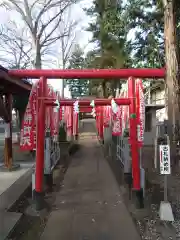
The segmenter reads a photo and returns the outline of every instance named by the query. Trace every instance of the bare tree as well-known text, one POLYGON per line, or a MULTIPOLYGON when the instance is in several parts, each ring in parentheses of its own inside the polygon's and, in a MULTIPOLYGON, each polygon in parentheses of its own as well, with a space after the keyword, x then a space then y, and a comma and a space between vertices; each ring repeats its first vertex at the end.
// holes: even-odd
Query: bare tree
POLYGON ((4 0, 4 4, 9 11, 16 11, 20 16, 24 23, 24 26, 26 30, 26 40, 31 43, 31 50, 29 50, 31 54, 29 54, 32 63, 35 68, 41 68, 42 64, 42 56, 48 52, 53 50, 52 49, 55 45, 55 43, 63 37, 68 36, 69 32, 63 32, 63 34, 58 30, 64 13, 72 4, 77 2, 77 0, 4 0))
MULTIPOLYGON (((59 51, 60 49, 58 60, 58 66, 64 69, 65 69, 70 56, 71 56, 72 50, 75 43, 76 37, 76 27, 78 24, 78 19, 77 21, 71 20, 71 9, 69 9, 67 13, 62 19, 60 26, 59 24, 59 29, 58 29, 62 37, 60 39, 59 44, 60 42, 60 46, 59 51)), ((63 79, 62 78, 61 95, 62 99, 64 96, 64 84, 65 80, 63 79)))
POLYGON ((0 61, 3 65, 7 65, 10 68, 25 68, 29 66, 31 61, 30 57, 30 53, 32 49, 32 45, 31 42, 26 39, 26 29, 20 29, 20 31, 18 31, 18 27, 17 26, 14 22, 9 25, 4 26, 1 28, 0 47, 0 61))
POLYGON ((59 28, 59 30, 62 36, 63 36, 60 40, 60 48, 61 64, 63 69, 65 69, 69 58, 71 55, 73 46, 74 46, 76 38, 76 33, 75 29, 77 25, 78 22, 76 21, 69 21, 63 20, 59 28))

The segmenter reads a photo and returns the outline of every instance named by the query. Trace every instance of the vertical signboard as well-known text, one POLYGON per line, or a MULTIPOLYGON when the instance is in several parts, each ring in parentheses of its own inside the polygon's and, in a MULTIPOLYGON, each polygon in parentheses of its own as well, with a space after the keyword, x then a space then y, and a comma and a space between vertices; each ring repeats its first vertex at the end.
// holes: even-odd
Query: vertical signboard
POLYGON ((170 157, 170 149, 169 145, 161 145, 159 146, 160 152, 160 174, 164 175, 169 174, 171 174, 171 170, 170 157))

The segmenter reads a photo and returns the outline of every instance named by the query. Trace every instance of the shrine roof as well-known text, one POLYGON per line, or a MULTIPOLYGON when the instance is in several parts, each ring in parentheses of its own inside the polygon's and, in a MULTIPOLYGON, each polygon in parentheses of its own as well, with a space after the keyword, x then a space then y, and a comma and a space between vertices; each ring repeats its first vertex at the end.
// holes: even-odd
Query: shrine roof
POLYGON ((32 87, 31 83, 29 83, 27 79, 22 79, 11 77, 8 74, 8 70, 2 66, 0 64, 0 92, 4 94, 7 93, 17 94, 26 93, 30 91, 31 91, 31 87, 32 87))

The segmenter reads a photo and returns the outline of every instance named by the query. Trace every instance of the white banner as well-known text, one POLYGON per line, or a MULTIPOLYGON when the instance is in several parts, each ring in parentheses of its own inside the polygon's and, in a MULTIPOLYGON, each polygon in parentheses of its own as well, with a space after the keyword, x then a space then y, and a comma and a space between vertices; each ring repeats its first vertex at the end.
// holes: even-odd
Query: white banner
POLYGON ((137 129, 137 135, 139 144, 142 146, 144 141, 144 137, 145 123, 145 102, 143 88, 142 80, 140 79, 136 79, 136 115, 138 124, 137 129))

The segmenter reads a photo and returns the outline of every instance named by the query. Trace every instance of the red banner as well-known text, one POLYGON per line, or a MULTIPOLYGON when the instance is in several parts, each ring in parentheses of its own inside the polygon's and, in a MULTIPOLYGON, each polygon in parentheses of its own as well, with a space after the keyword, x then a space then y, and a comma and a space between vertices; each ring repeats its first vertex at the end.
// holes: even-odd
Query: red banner
POLYGON ((36 148, 36 113, 37 105, 36 107, 37 92, 39 84, 39 82, 36 82, 33 86, 30 94, 28 104, 25 111, 24 118, 22 122, 20 140, 20 146, 21 150, 34 150, 32 149, 36 148))
POLYGON ((78 121, 78 113, 75 113, 74 111, 73 116, 73 134, 74 136, 78 134, 78 127, 77 129, 78 121))
POLYGON ((73 126, 72 115, 73 113, 72 108, 74 107, 70 106, 65 106, 64 109, 64 119, 66 124, 67 136, 71 137, 72 135, 72 130, 73 126))
POLYGON ((62 121, 63 113, 62 107, 60 105, 59 112, 59 120, 62 121))
POLYGON ((104 106, 103 109, 103 124, 105 128, 109 127, 111 120, 112 113, 111 108, 111 106, 104 106))
MULTIPOLYGON (((51 134, 52 132, 52 128, 51 124, 52 120, 51 116, 52 112, 52 107, 48 106, 46 108, 46 126, 49 130, 50 128, 51 134)), ((53 91, 52 87, 48 85, 47 93, 47 97, 49 98, 53 97, 53 91)))
MULTIPOLYGON (((122 134, 124 134, 124 130, 127 128, 129 113, 129 106, 122 106, 122 111, 121 109, 122 113, 122 134)), ((121 97, 127 98, 128 97, 128 93, 129 92, 125 91, 121 93, 121 97)))
MULTIPOLYGON (((21 150, 32 150, 36 149, 36 134, 37 130, 36 128, 36 124, 37 118, 36 120, 38 109, 38 102, 37 100, 40 95, 41 87, 41 83, 42 82, 38 81, 33 85, 30 95, 27 107, 25 113, 24 118, 22 122, 20 140, 20 146, 21 150)), ((46 120, 45 118, 46 124, 46 129, 50 129, 51 130, 51 134, 52 136, 56 136, 58 132, 59 115, 59 111, 54 111, 54 107, 48 106, 46 106, 46 120)), ((51 86, 48 86, 47 92, 47 96, 53 98, 58 97, 53 90, 51 86)))
POLYGON ((118 106, 118 112, 115 114, 116 113, 112 113, 112 135, 115 136, 121 136, 122 134, 122 107, 120 106, 118 106))
MULTIPOLYGON (((52 109, 51 120, 52 127, 51 132, 52 130, 52 136, 56 136, 58 135, 59 121, 59 109, 56 107, 52 108, 50 109, 52 109)), ((52 95, 54 99, 59 99, 59 97, 57 93, 58 92, 55 92, 53 91, 52 95)))
POLYGON ((137 125, 137 136, 139 145, 141 146, 143 145, 144 137, 145 119, 145 106, 144 91, 143 87, 142 80, 138 79, 136 81, 136 107, 137 125))

